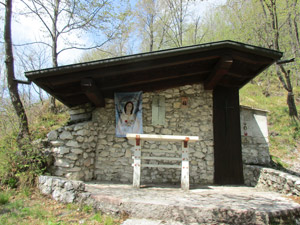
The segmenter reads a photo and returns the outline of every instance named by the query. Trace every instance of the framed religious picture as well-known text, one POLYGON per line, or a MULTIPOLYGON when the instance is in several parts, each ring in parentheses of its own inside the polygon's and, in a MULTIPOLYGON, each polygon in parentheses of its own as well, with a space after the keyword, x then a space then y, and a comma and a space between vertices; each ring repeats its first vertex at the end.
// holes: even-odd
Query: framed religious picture
POLYGON ((128 133, 143 133, 142 116, 142 92, 121 92, 119 93, 115 93, 114 97, 115 101, 116 124, 116 136, 119 137, 126 137, 127 132, 128 133))

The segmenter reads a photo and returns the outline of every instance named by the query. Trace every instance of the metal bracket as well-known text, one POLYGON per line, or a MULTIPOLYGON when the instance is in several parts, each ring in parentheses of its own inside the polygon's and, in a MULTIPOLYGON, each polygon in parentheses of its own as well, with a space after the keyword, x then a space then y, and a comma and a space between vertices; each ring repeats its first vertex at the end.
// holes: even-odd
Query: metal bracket
POLYGON ((189 139, 189 137, 186 137, 184 141, 184 148, 187 148, 189 139))
POLYGON ((136 135, 136 146, 140 146, 140 135, 136 135))

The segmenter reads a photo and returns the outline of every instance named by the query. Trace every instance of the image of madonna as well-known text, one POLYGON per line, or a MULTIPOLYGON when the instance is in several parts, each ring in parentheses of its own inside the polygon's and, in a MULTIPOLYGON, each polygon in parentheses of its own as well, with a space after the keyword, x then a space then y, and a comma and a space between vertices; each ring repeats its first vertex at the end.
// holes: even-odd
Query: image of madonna
POLYGON ((116 110, 117 115, 116 116, 116 136, 119 137, 126 137, 127 132, 128 133, 142 133, 141 112, 141 107, 138 107, 140 102, 136 101, 126 101, 125 103, 118 105, 120 106, 115 106, 120 110, 116 110))

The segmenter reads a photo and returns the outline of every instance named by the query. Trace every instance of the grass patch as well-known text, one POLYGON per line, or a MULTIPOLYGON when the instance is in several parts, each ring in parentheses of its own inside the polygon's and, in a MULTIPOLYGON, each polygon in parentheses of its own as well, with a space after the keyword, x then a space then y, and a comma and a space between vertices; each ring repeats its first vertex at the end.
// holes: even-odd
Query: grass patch
POLYGON ((119 225, 124 220, 121 218, 117 218, 106 215, 99 212, 94 212, 92 207, 83 205, 71 204, 65 204, 59 203, 42 195, 37 191, 31 189, 28 193, 31 194, 27 197, 22 191, 12 192, 4 196, 10 196, 9 200, 4 204, 0 205, 0 225, 13 224, 28 224, 51 225, 63 225, 76 224, 93 225, 97 224, 108 225, 119 225))

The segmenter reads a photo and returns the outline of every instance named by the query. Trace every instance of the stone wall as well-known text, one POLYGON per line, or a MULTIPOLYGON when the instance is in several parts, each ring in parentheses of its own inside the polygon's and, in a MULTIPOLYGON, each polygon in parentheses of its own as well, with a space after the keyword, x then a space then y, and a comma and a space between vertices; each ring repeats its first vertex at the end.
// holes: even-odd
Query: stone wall
POLYGON ((95 150, 97 145, 98 139, 97 123, 91 121, 89 122, 79 123, 74 125, 66 126, 57 130, 51 131, 48 135, 48 139, 51 145, 51 151, 55 159, 54 164, 50 169, 53 175, 65 177, 69 179, 80 180, 87 181, 93 179, 94 175, 95 154, 95 150))
POLYGON ((267 111, 255 109, 243 106, 242 105, 240 110, 241 124, 242 146, 242 155, 244 164, 266 165, 270 165, 269 144, 268 134, 267 119, 267 111))
POLYGON ((291 195, 295 195, 300 196, 300 177, 296 176, 277 170, 269 168, 258 166, 248 165, 244 165, 244 174, 245 184, 249 186, 255 186, 262 189, 273 191, 285 194, 291 195))
MULTIPOLYGON (((55 162, 52 168, 52 174, 58 176, 66 177, 71 179, 88 180, 114 181, 126 183, 131 183, 133 176, 132 160, 134 143, 129 141, 125 138, 117 138, 115 135, 115 107, 113 99, 105 99, 106 104, 104 108, 97 108, 93 112, 91 121, 76 124, 64 127, 49 133, 48 138, 52 145, 51 151, 53 152, 55 158, 55 162)), ((183 87, 148 93, 143 93, 143 125, 144 133, 153 134, 188 135, 201 137, 199 142, 190 144, 190 183, 213 183, 214 165, 213 149, 212 96, 212 92, 204 90, 203 85, 198 84, 196 85, 187 85, 183 87), (152 100, 154 96, 165 96, 165 125, 152 125, 152 100), (182 97, 188 100, 187 105, 182 106, 182 97)), ((141 183, 180 183, 181 169, 152 168, 142 168, 141 183)), ((155 156, 181 157, 181 143, 142 142, 142 149, 152 149, 171 150, 177 153, 151 153, 155 156)), ((149 160, 145 163, 157 164, 158 162, 154 160, 149 160)), ((170 164, 170 162, 166 161, 159 164, 170 164)), ((180 165, 180 162, 171 162, 180 165)), ((81 112, 79 108, 76 110, 81 112)))
MULTIPOLYGON (((106 104, 104 108, 95 108, 91 114, 92 107, 88 105, 71 109, 73 121, 79 121, 91 118, 91 120, 63 127, 48 134, 48 138, 51 144, 51 151, 55 159, 54 165, 50 168, 53 175, 71 179, 89 181, 89 180, 110 181, 126 183, 131 183, 133 176, 132 160, 134 143, 124 138, 116 138, 115 133, 115 107, 113 99, 105 99, 106 104)), ((182 87, 147 93, 143 93, 143 125, 144 133, 151 134, 199 136, 200 141, 190 145, 190 182, 206 184, 213 183, 214 167, 213 128, 213 111, 212 92, 204 90, 202 85, 187 85, 182 87), (165 120, 164 125, 152 125, 152 99, 162 95, 165 99, 165 120), (181 104, 183 96, 187 104, 181 104)), ((243 158, 244 164, 254 164, 265 165, 269 163, 268 139, 267 129, 266 112, 242 107, 241 112, 241 119, 243 158), (247 130, 243 129, 246 124, 247 130)), ((151 168, 142 168, 141 177, 141 183, 180 183, 181 169, 151 168)), ((181 157, 181 143, 142 142, 142 149, 172 151, 176 153, 145 153, 145 156, 181 157)), ((170 161, 145 160, 141 163, 154 164, 171 164, 170 161)), ((173 161, 171 163, 180 165, 180 161, 173 161)))
MULTIPOLYGON (((214 164, 213 151, 212 101, 212 93, 204 90, 202 85, 187 85, 183 87, 148 93, 143 93, 143 125, 144 133, 150 134, 177 135, 184 135, 199 136, 201 141, 190 145, 190 183, 213 183, 214 164), (165 96, 165 125, 152 125, 152 100, 154 96, 165 96), (182 107, 181 102, 181 97, 188 97, 188 103, 187 107, 182 107)), ((111 181, 120 181, 126 183, 131 183, 133 174, 132 161, 134 142, 130 142, 125 138, 115 138, 115 108, 113 100, 107 99, 105 108, 99 108, 94 111, 93 118, 99 125, 98 143, 96 152, 95 173, 96 180, 111 181)), ((151 168, 142 168, 141 179, 141 183, 163 183, 167 182, 176 183, 180 183, 181 169, 151 168)), ((177 154, 165 153, 156 153, 151 156, 181 157, 181 143, 175 144, 176 143, 143 142, 142 149, 176 150, 177 154)), ((145 163, 157 164, 158 162, 153 160, 145 163)), ((166 164, 171 162, 159 162, 166 164)))

